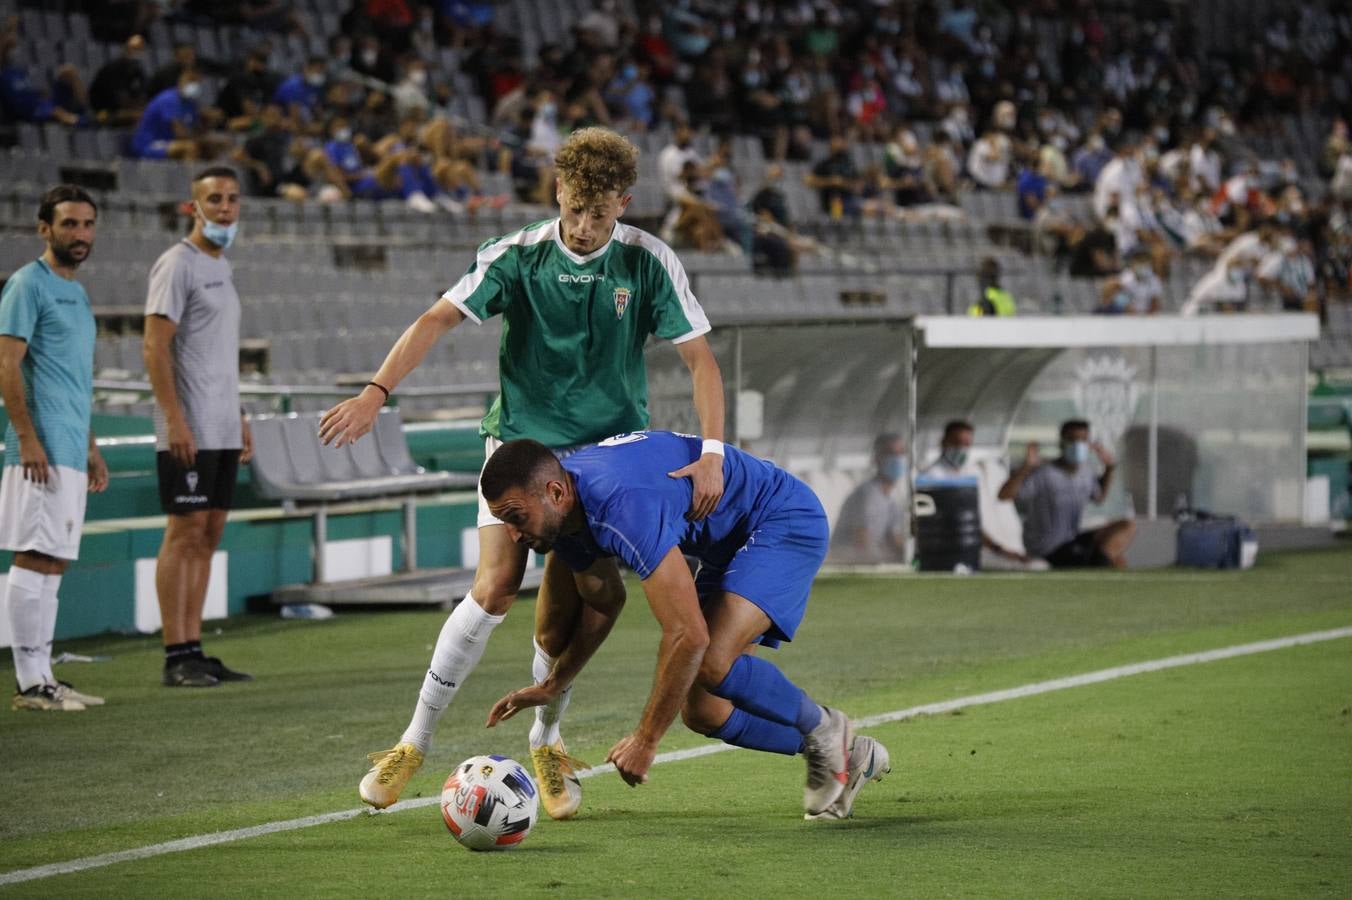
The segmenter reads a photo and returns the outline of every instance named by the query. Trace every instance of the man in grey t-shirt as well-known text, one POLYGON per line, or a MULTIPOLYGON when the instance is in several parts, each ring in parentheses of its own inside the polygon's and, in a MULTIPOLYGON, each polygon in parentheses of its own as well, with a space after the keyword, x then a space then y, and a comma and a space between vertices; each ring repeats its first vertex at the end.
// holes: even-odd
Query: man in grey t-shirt
POLYGON ((156 587, 163 625, 165 665, 162 681, 166 686, 207 687, 229 680, 251 680, 249 675, 229 669, 218 658, 205 656, 201 647, 201 622, 213 554, 220 542, 232 500, 238 466, 251 456, 251 436, 239 406, 238 368, 240 303, 234 287, 231 266, 223 255, 238 227, 240 192, 238 175, 227 167, 212 167, 201 172, 192 182, 193 228, 189 235, 162 254, 151 269, 146 305, 144 358, 156 400, 155 423, 161 507, 169 517, 157 561, 156 587))
POLYGON ((893 493, 899 483, 905 479, 906 443, 899 435, 888 433, 876 437, 874 445, 875 475, 859 485, 849 494, 843 504, 831 538, 829 559, 833 562, 850 563, 900 562, 904 560, 908 523, 904 513, 904 505, 893 493))
POLYGON ((1106 494, 1116 465, 1113 457, 1100 443, 1089 441, 1090 431, 1088 423, 1082 420, 1069 420, 1060 427, 1061 454, 1058 459, 1045 463, 1039 459, 1037 443, 1029 443, 1024 464, 1002 486, 998 495, 1001 500, 1015 500, 1024 516, 1024 543, 1028 555, 1045 558, 1055 568, 1107 566, 1125 568, 1125 553, 1135 535, 1135 522, 1128 519, 1114 521, 1097 529, 1080 531, 1083 509, 1090 501, 1099 503, 1106 494), (1103 475, 1096 476, 1088 464, 1091 450, 1103 465, 1103 475))

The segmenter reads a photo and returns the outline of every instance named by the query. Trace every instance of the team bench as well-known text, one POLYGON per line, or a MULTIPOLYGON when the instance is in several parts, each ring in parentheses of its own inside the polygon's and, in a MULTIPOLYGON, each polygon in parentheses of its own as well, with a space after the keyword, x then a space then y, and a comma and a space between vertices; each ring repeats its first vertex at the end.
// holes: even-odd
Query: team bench
POLYGON ((416 495, 455 489, 473 489, 477 483, 476 474, 427 471, 416 464, 410 453, 398 409, 383 408, 370 435, 341 448, 326 446, 319 440, 319 413, 256 416, 250 419, 253 441, 252 477, 256 492, 263 498, 280 501, 287 512, 305 511, 314 517, 313 544, 314 582, 325 582, 323 549, 327 538, 327 516, 333 507, 371 500, 401 499, 404 512, 403 545, 405 572, 416 569, 416 495))

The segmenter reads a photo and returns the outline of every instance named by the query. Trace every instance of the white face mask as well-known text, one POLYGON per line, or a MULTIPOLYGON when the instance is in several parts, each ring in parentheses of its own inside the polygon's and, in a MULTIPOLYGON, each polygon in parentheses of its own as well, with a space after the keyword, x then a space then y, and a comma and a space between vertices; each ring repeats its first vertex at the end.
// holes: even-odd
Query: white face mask
POLYGON ((420 87, 425 85, 427 81, 427 72, 422 69, 415 69, 410 72, 409 77, 411 82, 415 85, 420 87))
POLYGON ((199 97, 202 92, 202 85, 200 81, 193 81, 183 85, 180 89, 180 94, 186 99, 193 100, 199 97))

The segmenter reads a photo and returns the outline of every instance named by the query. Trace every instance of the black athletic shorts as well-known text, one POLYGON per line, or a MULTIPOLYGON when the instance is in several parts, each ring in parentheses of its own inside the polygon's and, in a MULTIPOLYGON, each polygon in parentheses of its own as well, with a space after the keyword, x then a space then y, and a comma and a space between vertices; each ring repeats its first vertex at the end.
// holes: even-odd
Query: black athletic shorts
POLYGON ((1107 567, 1112 561, 1095 545, 1095 531, 1083 531, 1071 540, 1057 547, 1044 558, 1054 568, 1107 567))
POLYGON ((168 514, 182 514, 208 509, 230 510, 241 452, 238 448, 218 450, 198 450, 194 466, 188 470, 180 466, 167 451, 157 451, 157 464, 161 510, 168 514))

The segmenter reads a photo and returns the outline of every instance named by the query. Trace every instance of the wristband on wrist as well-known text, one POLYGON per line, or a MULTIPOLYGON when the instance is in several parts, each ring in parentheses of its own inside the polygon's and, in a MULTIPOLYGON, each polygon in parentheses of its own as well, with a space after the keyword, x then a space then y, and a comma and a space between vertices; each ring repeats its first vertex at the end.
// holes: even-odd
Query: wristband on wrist
POLYGON ((384 399, 388 400, 390 395, 389 389, 374 381, 368 381, 365 386, 373 386, 378 388, 384 395, 384 399))
POLYGON ((715 439, 704 439, 702 445, 702 450, 701 455, 710 453, 721 456, 725 455, 723 442, 715 439))

